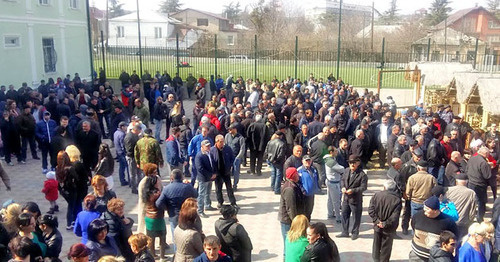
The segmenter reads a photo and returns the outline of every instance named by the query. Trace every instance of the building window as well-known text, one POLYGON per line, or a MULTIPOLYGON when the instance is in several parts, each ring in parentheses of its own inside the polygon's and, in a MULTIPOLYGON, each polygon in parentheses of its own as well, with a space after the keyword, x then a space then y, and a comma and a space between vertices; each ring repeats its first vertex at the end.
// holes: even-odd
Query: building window
POLYGON ((162 38, 162 28, 160 27, 156 27, 154 28, 155 32, 155 38, 162 38))
POLYGON ((124 32, 124 27, 122 26, 117 26, 117 37, 121 38, 125 37, 124 32))
POLYGON ((496 22, 498 21, 493 20, 489 20, 488 23, 488 28, 491 29, 500 29, 500 23, 496 22))
POLYGON ((234 36, 230 36, 232 35, 228 36, 227 40, 227 44, 232 46, 233 44, 234 46, 234 36))
POLYGON ((44 60, 44 67, 45 73, 56 72, 56 63, 57 59, 55 50, 54 45, 54 39, 52 38, 43 38, 42 41, 43 52, 44 60))
POLYGON ((500 41, 500 35, 491 35, 493 36, 488 36, 487 39, 488 42, 491 43, 499 43, 500 41))
POLYGON ((79 9, 79 5, 78 0, 69 0, 70 4, 70 8, 73 9, 79 9))
POLYGON ((20 37, 18 36, 4 36, 4 47, 7 48, 11 48, 20 47, 20 37))
POLYGON ((38 0, 40 5, 49 5, 50 4, 50 0, 38 0))
POLYGON ((208 19, 197 19, 197 26, 208 26, 208 19))

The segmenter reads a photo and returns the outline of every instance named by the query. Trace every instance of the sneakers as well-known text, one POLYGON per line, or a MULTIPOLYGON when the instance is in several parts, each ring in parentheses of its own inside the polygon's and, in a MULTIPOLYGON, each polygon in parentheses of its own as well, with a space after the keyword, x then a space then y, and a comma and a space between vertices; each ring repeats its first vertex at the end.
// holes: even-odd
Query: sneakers
POLYGON ((42 173, 45 175, 48 171, 48 169, 42 169, 42 173))
POLYGON ((73 230, 74 226, 72 223, 70 226, 66 226, 66 230, 70 231, 73 230))
POLYGON ((207 218, 210 217, 203 212, 202 212, 198 214, 200 215, 199 216, 203 218, 207 218))
POLYGON ((23 160, 18 163, 22 164, 26 164, 26 161, 23 160))
POLYGON ((11 162, 7 163, 9 166, 13 166, 15 165, 11 162))
POLYGON ((348 238, 349 236, 349 234, 343 233, 342 234, 335 236, 338 238, 348 238))

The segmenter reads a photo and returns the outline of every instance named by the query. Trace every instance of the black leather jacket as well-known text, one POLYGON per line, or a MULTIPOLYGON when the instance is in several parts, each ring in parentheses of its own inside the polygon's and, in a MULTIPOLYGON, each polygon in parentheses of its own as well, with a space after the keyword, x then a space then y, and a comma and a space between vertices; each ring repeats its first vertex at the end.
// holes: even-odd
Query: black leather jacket
POLYGON ((153 256, 150 252, 148 248, 143 249, 141 252, 136 255, 134 262, 154 262, 155 260, 153 256))
POLYGON ((322 238, 320 238, 312 244, 308 245, 305 249, 300 261, 303 262, 336 262, 340 261, 339 253, 337 247, 333 241, 333 247, 329 247, 331 246, 322 238), (330 253, 333 248, 333 254, 330 253))
POLYGON ((48 234, 43 234, 43 237, 45 242, 47 246, 46 257, 53 259, 57 259, 59 256, 61 251, 63 240, 61 233, 56 229, 53 229, 52 233, 48 234))

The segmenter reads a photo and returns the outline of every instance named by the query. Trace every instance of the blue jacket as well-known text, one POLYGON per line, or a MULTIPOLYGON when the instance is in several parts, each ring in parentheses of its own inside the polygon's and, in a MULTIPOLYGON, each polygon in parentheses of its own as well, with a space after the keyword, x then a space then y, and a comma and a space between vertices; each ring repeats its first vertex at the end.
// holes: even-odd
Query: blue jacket
POLYGON ((204 154, 200 151, 196 156, 195 159, 195 163, 197 174, 197 179, 201 182, 207 182, 211 181, 211 177, 215 172, 211 162, 210 161, 208 154, 204 154))
MULTIPOLYGON (((219 252, 219 256, 217 260, 214 262, 230 262, 234 261, 231 259, 231 257, 220 251, 219 252)), ((194 259, 194 262, 210 262, 210 261, 207 256, 205 252, 199 256, 194 259)))
POLYGON ((171 135, 170 136, 167 140, 166 145, 166 159, 169 164, 173 166, 181 165, 184 161, 180 153, 180 149, 179 147, 178 140, 171 135))
POLYGON ((222 78, 218 78, 219 79, 216 79, 215 83, 218 93, 220 90, 220 89, 224 87, 224 80, 222 78))
POLYGON ((57 123, 53 120, 51 119, 47 122, 44 120, 39 121, 36 125, 35 131, 35 135, 38 141, 42 143, 50 143, 56 134, 57 123))
POLYGON ((209 137, 203 137, 200 133, 192 138, 188 146, 188 156, 195 158, 197 155, 201 150, 201 142, 206 139, 210 141, 211 145, 214 145, 214 140, 209 137))
POLYGON ((218 150, 215 146, 210 149, 210 155, 212 159, 215 173, 219 175, 228 176, 228 178, 231 174, 231 169, 234 162, 234 156, 233 152, 229 146, 225 145, 222 150, 224 165, 225 170, 219 170, 219 154, 218 150))
POLYGON ((319 178, 317 170, 313 167, 311 165, 310 169, 312 174, 311 174, 302 166, 297 169, 297 170, 300 177, 300 183, 303 191, 306 196, 311 196, 319 192, 320 192, 319 181, 318 183, 319 178))
POLYGON ((184 200, 191 197, 195 198, 199 195, 191 184, 187 184, 180 181, 173 181, 168 185, 164 187, 160 196, 155 203, 157 208, 167 210, 169 217, 174 217, 178 215, 180 211, 182 204, 184 200))
POLYGON ((78 236, 82 236, 81 243, 86 244, 88 240, 88 234, 87 230, 88 226, 93 220, 98 218, 100 217, 100 213, 95 211, 83 211, 79 212, 75 221, 74 233, 78 236))

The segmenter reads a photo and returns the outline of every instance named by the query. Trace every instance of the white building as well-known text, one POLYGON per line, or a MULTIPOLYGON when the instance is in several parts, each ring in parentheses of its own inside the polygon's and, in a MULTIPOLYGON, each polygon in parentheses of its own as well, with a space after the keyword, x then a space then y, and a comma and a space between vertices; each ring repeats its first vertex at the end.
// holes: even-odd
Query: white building
POLYGON ((13 84, 17 89, 23 81, 35 85, 43 79, 54 78, 68 74, 79 73, 82 78, 90 78, 91 74, 90 57, 90 51, 88 39, 87 12, 84 0, 1 0, 0 5, 0 36, 2 40, 0 48, 0 84, 5 85, 13 84))
MULTIPOLYGON (((160 47, 175 48, 175 33, 176 27, 181 22, 164 14, 152 12, 140 12, 141 35, 142 47, 160 47)), ((123 16, 113 18, 109 20, 109 28, 110 32, 108 45, 113 47, 118 46, 138 47, 138 32, 137 13, 134 12, 123 16)))
MULTIPOLYGON (((305 17, 315 25, 315 28, 319 28, 321 25, 321 19, 324 14, 338 14, 340 11, 340 2, 337 0, 319 0, 317 1, 311 1, 311 3, 305 11, 305 17)), ((347 3, 343 0, 342 7, 342 15, 351 16, 361 16, 366 17, 367 20, 371 18, 372 10, 372 6, 367 6, 347 3)))

